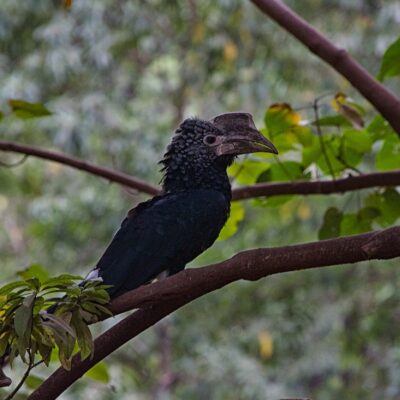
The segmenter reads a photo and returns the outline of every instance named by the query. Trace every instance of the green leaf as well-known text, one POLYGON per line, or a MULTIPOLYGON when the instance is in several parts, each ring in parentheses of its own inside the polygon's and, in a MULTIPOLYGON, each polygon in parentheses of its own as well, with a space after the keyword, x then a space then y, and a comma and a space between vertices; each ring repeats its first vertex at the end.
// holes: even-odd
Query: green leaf
POLYGON ((63 314, 62 317, 54 314, 45 313, 45 318, 49 321, 47 321, 42 324, 47 325, 54 327, 55 326, 56 326, 75 338, 76 336, 75 332, 74 331, 71 327, 63 318, 67 317, 66 313, 63 314))
POLYGON ((83 375, 94 380, 105 384, 109 383, 110 379, 110 377, 107 365, 103 362, 100 362, 97 364, 83 375))
POLYGON ((239 222, 243 220, 245 212, 243 207, 240 202, 233 202, 231 208, 230 215, 227 222, 221 231, 219 235, 218 240, 225 240, 234 235, 238 229, 239 222))
POLYGON ((321 151, 320 144, 317 138, 314 138, 314 139, 311 145, 304 148, 303 147, 302 158, 302 165, 307 168, 310 164, 315 163, 319 159, 321 155, 321 151))
POLYGON ((385 139, 382 147, 376 157, 376 162, 375 162, 377 170, 391 170, 400 168, 400 138, 396 135, 391 135, 385 139))
POLYGON ((92 291, 88 293, 84 292, 80 297, 81 302, 87 302, 103 304, 108 304, 110 300, 109 294, 105 291, 104 290, 100 290, 98 291, 92 291))
POLYGON ((21 287, 24 287, 24 289, 22 290, 26 291, 30 289, 26 283, 27 282, 20 281, 16 281, 5 285, 1 288, 0 289, 0 295, 3 295, 11 293, 14 289, 21 287))
POLYGON ((70 297, 75 298, 79 296, 82 292, 82 289, 80 287, 76 286, 70 286, 72 287, 67 287, 65 290, 66 295, 68 295, 70 297))
POLYGON ((33 103, 27 102, 23 100, 17 99, 12 99, 8 101, 14 115, 21 119, 28 119, 32 118, 43 117, 53 115, 43 104, 39 103, 33 103))
POLYGON ((318 125, 321 127, 326 126, 343 127, 347 127, 351 126, 351 122, 342 115, 331 115, 333 116, 329 116, 323 117, 318 120, 318 124, 317 123, 317 121, 313 122, 313 126, 314 125, 318 125))
POLYGON ((42 343, 44 345, 52 347, 53 346, 53 342, 50 336, 45 330, 41 323, 41 319, 40 322, 33 325, 32 334, 34 338, 38 343, 42 343))
POLYGON ((400 216, 400 194, 396 189, 392 188, 387 188, 385 191, 383 196, 384 200, 384 204, 382 210, 382 214, 384 214, 387 222, 393 224, 400 216))
POLYGON ((0 335, 0 357, 2 357, 7 349, 8 345, 8 343, 11 333, 10 331, 6 331, 0 335))
POLYGON ((15 331, 18 337, 22 339, 26 348, 29 344, 29 338, 31 333, 32 327, 32 323, 33 319, 32 314, 36 294, 32 294, 24 298, 22 305, 15 311, 14 326, 15 331))
POLYGON ((343 217, 343 213, 335 207, 331 207, 326 210, 324 216, 323 223, 320 229, 319 228, 318 236, 320 240, 332 238, 340 236, 340 230, 341 222, 343 217))
POLYGON ((48 279, 49 278, 49 274, 47 270, 42 266, 38 264, 33 264, 21 271, 17 272, 17 275, 24 279, 35 278, 39 279, 40 283, 48 279))
POLYGON ((382 116, 378 115, 371 121, 372 122, 368 125, 367 130, 370 135, 373 142, 378 141, 376 140, 384 139, 389 136, 392 135, 396 135, 396 134, 390 125, 387 120, 385 120, 382 116))
MULTIPOLYGON (((82 304, 81 303, 82 310, 80 311, 87 311, 94 319, 97 316, 105 314, 111 316, 113 315, 109 309, 99 304, 98 304, 86 302, 82 304)), ((82 313, 82 317, 86 320, 87 318, 82 313)))
POLYGON ((236 181, 242 184, 248 185, 253 184, 256 182, 259 175, 270 168, 271 164, 264 162, 257 161, 251 160, 246 160, 239 163, 234 163, 228 168, 228 172, 231 177, 236 181))
POLYGON ((351 235, 360 233, 366 231, 365 226, 361 227, 360 224, 357 214, 353 213, 354 214, 348 214, 344 215, 341 222, 341 226, 340 230, 342 235, 351 235))
MULTIPOLYGON (((330 165, 335 173, 343 171, 346 167, 337 159, 343 151, 342 141, 341 136, 330 134, 324 134, 322 138, 325 150, 325 155, 323 152, 321 141, 318 137, 315 138, 311 146, 305 147, 302 154, 302 164, 304 168, 309 166, 310 164, 315 163, 325 174, 329 175, 331 174, 330 165), (329 161, 329 165, 326 159, 327 157, 329 161)), ((348 154, 350 150, 348 147, 348 154)))
POLYGON ((372 146, 372 140, 369 133, 365 130, 350 129, 346 129, 343 133, 341 145, 338 153, 339 159, 342 163, 344 167, 348 166, 352 167, 356 167, 363 159, 363 155, 371 150, 372 146))
POLYGON ((32 289, 30 290, 36 291, 36 292, 40 290, 40 281, 36 278, 31 278, 26 280, 26 284, 32 289))
POLYGON ((252 204, 257 207, 261 206, 262 207, 279 207, 284 204, 291 200, 296 199, 297 195, 277 195, 279 196, 275 196, 263 198, 257 198, 252 200, 252 204))
POLYGON ((350 235, 357 234, 370 231, 372 230, 372 221, 380 215, 379 210, 373 207, 366 207, 361 209, 355 214, 347 214, 343 216, 341 223, 341 235, 350 235))
MULTIPOLYGON (((342 151, 342 141, 340 136, 334 135, 324 135, 323 139, 325 144, 326 154, 324 155, 321 148, 320 149, 319 157, 315 161, 319 168, 326 174, 330 175, 331 171, 330 166, 334 173, 339 173, 346 169, 346 165, 339 161, 340 156, 342 151), (330 161, 328 165, 327 159, 330 161)), ((350 152, 348 149, 347 156, 350 156, 350 152)))
POLYGON ((73 285, 76 281, 80 281, 84 279, 83 278, 79 276, 71 275, 67 274, 63 274, 56 277, 46 280, 42 285, 42 290, 46 288, 58 285, 67 286, 73 285))
POLYGON ((55 335, 54 338, 57 344, 58 348, 58 357, 60 362, 64 369, 69 370, 70 370, 71 366, 71 360, 75 345, 75 340, 72 336, 68 335, 64 338, 64 340, 59 337, 60 336, 55 335))
POLYGON ((283 133, 289 129, 299 126, 301 121, 301 117, 298 113, 293 110, 289 104, 285 103, 278 103, 270 106, 267 110, 264 116, 264 121, 269 133, 271 138, 283 133))
POLYGON ((301 115, 292 109, 290 105, 286 103, 272 104, 267 110, 264 116, 264 120, 268 135, 273 141, 281 154, 289 150, 294 149, 296 144, 300 144, 304 146, 308 146, 312 144, 313 140, 313 136, 310 128, 305 126, 308 121, 303 121, 301 115))
POLYGON ((44 379, 36 375, 34 375, 30 374, 26 379, 25 381, 25 385, 30 389, 35 389, 40 386, 44 379))
POLYGON ((359 217, 365 221, 369 221, 371 222, 375 219, 380 215, 380 211, 377 208, 373 207, 363 207, 365 208, 361 208, 358 213, 359 217))
POLYGON ((103 306, 99 304, 96 304, 95 307, 98 311, 100 316, 101 315, 104 314, 109 316, 113 316, 113 314, 108 308, 103 306))
POLYGON ((81 360, 84 360, 90 356, 92 356, 94 351, 94 345, 92 336, 90 330, 86 324, 82 319, 79 312, 74 312, 72 316, 71 322, 76 332, 77 340, 80 350, 81 355, 81 360))
POLYGON ((303 165, 295 161, 284 161, 271 165, 270 169, 265 172, 259 176, 258 182, 281 181, 291 181, 301 179, 307 180, 310 176, 302 174, 304 170, 303 165))
POLYGON ((383 194, 378 193, 374 193, 368 196, 365 202, 366 205, 370 207, 374 207, 378 209, 380 213, 376 220, 381 226, 386 227, 391 225, 395 223, 398 218, 400 218, 400 194, 393 188, 387 188, 383 194))
POLYGON ((389 77, 400 75, 400 37, 395 42, 391 44, 385 52, 383 56, 381 66, 377 78, 381 81, 389 77))
POLYGON ((368 132, 364 130, 346 129, 343 133, 345 147, 346 147, 361 153, 365 153, 370 151, 372 146, 372 140, 368 132))

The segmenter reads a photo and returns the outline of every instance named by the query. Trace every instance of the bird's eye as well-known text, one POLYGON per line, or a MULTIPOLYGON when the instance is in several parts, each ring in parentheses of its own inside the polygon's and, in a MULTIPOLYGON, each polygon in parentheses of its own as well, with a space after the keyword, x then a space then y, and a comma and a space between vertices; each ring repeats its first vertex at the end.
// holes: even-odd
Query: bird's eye
POLYGON ((208 145, 211 145, 215 143, 216 141, 216 136, 212 135, 208 135, 204 137, 203 142, 208 145))

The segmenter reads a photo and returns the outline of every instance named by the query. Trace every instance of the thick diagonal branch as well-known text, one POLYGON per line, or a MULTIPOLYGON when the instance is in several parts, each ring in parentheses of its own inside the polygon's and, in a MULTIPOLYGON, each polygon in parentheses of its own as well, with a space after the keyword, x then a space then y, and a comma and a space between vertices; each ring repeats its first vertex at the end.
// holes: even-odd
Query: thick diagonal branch
POLYGON ((136 308, 141 308, 120 322, 96 339, 94 357, 81 362, 78 354, 74 357, 70 371, 59 368, 37 389, 29 396, 29 400, 53 400, 83 375, 90 368, 131 339, 170 313, 199 297, 240 279, 254 281, 273 274, 320 267, 352 263, 375 259, 388 259, 400 256, 400 227, 394 227, 381 231, 305 244, 268 249, 256 249, 243 252, 221 263, 201 268, 186 270, 172 277, 150 285, 144 286, 123 295, 112 302, 109 308, 116 314, 136 308))
POLYGON ((267 15, 295 37, 306 46, 316 55, 327 63, 343 76, 375 107, 390 124, 396 132, 400 135, 400 99, 381 84, 364 68, 349 55, 346 50, 339 48, 289 8, 282 1, 274 0, 251 0, 261 11, 267 15))
MULTIPOLYGON (((254 185, 237 188, 232 191, 233 200, 242 200, 257 197, 282 195, 291 194, 323 194, 340 193, 374 187, 384 187, 400 185, 400 171, 391 171, 385 172, 373 173, 355 176, 351 176, 333 181, 306 181, 290 182, 262 183, 254 185)), ((33 156, 63 164, 91 174, 105 178, 110 181, 121 184, 147 194, 154 195, 160 192, 160 188, 156 186, 121 172, 108 168, 102 167, 62 153, 27 145, 6 141, 0 141, 0 150, 8 152, 13 152, 33 156)))

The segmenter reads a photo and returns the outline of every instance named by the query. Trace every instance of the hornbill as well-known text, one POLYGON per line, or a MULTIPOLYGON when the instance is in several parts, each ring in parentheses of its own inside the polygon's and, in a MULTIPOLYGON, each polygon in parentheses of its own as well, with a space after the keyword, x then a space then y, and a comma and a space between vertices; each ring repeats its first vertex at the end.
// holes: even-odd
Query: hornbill
MULTIPOLYGON (((111 299, 151 281, 165 270, 169 276, 184 269, 185 265, 211 246, 217 238, 229 215, 231 195, 231 186, 226 170, 237 155, 256 152, 278 153, 274 145, 257 130, 250 114, 241 112, 221 114, 210 120, 190 119, 185 120, 176 131, 161 163, 163 167, 162 191, 160 195, 140 204, 130 211, 108 247, 93 270, 87 275, 86 280, 97 279, 110 286, 108 290, 111 299)), ((4 360, 0 360, 0 387, 9 385, 12 381, 2 373, 1 367, 4 360)), ((46 311, 51 313, 57 308, 56 304, 46 311)))
POLYGON ((184 269, 185 265, 211 246, 217 238, 229 215, 231 195, 231 187, 226 169, 238 155, 247 153, 260 152, 278 153, 274 145, 257 130, 250 114, 241 112, 233 112, 220 115, 208 121, 197 119, 185 119, 176 131, 161 163, 163 167, 162 191, 160 195, 140 204, 129 212, 103 255, 93 270, 87 275, 86 279, 101 279, 105 285, 113 285, 108 290, 112 299, 126 292, 151 281, 165 270, 169 276, 184 269))

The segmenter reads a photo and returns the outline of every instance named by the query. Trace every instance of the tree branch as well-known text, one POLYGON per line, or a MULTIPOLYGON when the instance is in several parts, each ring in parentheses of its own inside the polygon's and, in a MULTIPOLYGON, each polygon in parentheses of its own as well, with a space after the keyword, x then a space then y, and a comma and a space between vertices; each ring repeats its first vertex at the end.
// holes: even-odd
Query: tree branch
MULTIPOLYGON (((351 176, 333 181, 304 181, 276 183, 263 183, 237 188, 232 190, 233 200, 242 200, 257 197, 282 195, 291 194, 324 194, 339 193, 374 187, 383 187, 400 185, 400 170, 394 171, 366 174, 357 176, 351 176)), ((7 141, 0 141, 0 150, 8 152, 12 152, 35 156, 43 159, 57 162, 107 179, 112 182, 118 183, 123 185, 151 195, 159 194, 160 188, 156 186, 138 179, 129 175, 109 168, 101 167, 74 157, 58 152, 51 151, 36 147, 7 141)))
POLYGON ((160 191, 158 187, 122 172, 116 171, 109 168, 102 167, 65 154, 44 149, 33 146, 7 141, 0 141, 0 150, 8 152, 20 153, 26 155, 33 156, 67 165, 76 169, 84 171, 94 175, 102 177, 114 182, 130 187, 142 192, 152 195, 156 194, 160 191))
POLYGON ((359 64, 343 49, 336 46, 303 19, 295 13, 282 2, 277 0, 251 0, 263 13, 267 15, 295 37, 306 46, 316 55, 327 63, 343 76, 375 107, 390 124, 395 131, 400 135, 400 99, 379 82, 364 68, 359 64))
POLYGON ((365 174, 364 175, 350 176, 341 179, 325 181, 301 181, 269 183, 263 183, 237 188, 232 191, 234 200, 241 200, 258 197, 294 194, 308 195, 309 194, 325 194, 340 193, 375 187, 384 187, 400 185, 400 170, 393 171, 365 174))
POLYGON ((81 362, 78 354, 73 358, 71 370, 58 369, 29 396, 29 400, 52 400, 56 398, 93 366, 108 355, 167 315, 193 300, 233 282, 241 279, 253 281, 274 274, 285 272, 351 263, 374 259, 388 259, 400 256, 400 227, 395 227, 384 230, 346 237, 310 243, 269 249, 265 248, 245 251, 223 262, 205 267, 185 270, 176 275, 153 284, 142 286, 115 299, 110 305, 110 311, 117 314, 136 308, 141 308, 115 325, 96 339, 94 357, 81 362))

